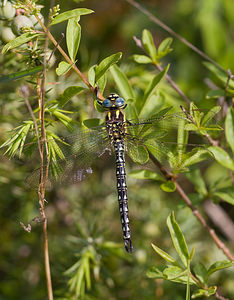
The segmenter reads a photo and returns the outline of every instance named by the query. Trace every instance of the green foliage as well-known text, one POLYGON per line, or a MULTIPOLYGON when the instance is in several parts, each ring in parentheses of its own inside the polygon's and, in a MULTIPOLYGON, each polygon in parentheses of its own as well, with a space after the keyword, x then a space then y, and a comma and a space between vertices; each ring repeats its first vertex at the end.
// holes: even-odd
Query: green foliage
MULTIPOLYGON (((62 13, 57 5, 51 9, 51 32, 58 41, 49 42, 49 51, 56 59, 56 68, 47 61, 44 103, 45 128, 48 156, 52 173, 59 178, 70 145, 60 136, 65 136, 71 131, 81 130, 79 123, 88 128, 103 125, 103 111, 94 99, 97 86, 105 98, 109 92, 116 92, 127 101, 126 116, 130 122, 152 121, 154 130, 147 123, 133 133, 136 137, 141 136, 144 143, 128 148, 131 160, 127 161, 127 171, 129 206, 134 252, 131 258, 123 249, 116 196, 113 161, 109 162, 106 151, 92 157, 94 174, 90 179, 77 186, 55 187, 51 193, 46 194, 49 230, 48 235, 51 260, 53 288, 58 299, 155 299, 155 281, 144 279, 145 270, 153 264, 149 247, 150 243, 157 254, 169 264, 150 268, 147 272, 148 277, 170 281, 177 284, 169 285, 165 283, 158 288, 163 290, 163 299, 190 299, 190 286, 193 286, 192 298, 213 296, 219 286, 225 296, 230 298, 234 292, 229 269, 233 265, 230 261, 219 258, 220 254, 207 236, 206 230, 196 223, 192 214, 178 200, 175 181, 180 180, 193 206, 201 210, 203 201, 210 199, 217 205, 222 205, 231 217, 234 194, 232 178, 234 146, 234 124, 231 103, 234 92, 234 83, 231 73, 209 62, 204 62, 206 70, 201 65, 201 60, 192 55, 186 47, 182 46, 174 39, 172 52, 172 38, 165 36, 139 13, 133 12, 125 18, 116 2, 112 1, 111 14, 91 14, 95 11, 103 11, 103 2, 93 1, 94 10, 83 8, 70 9, 72 2, 62 2, 62 13), (161 249, 169 246, 169 240, 165 232, 165 219, 171 209, 178 211, 177 215, 184 231, 184 235, 172 212, 167 220, 173 246, 168 253, 161 249), (150 157, 154 157, 172 175, 166 177, 150 163, 150 157), (178 91, 178 86, 192 100, 188 109, 181 112, 179 106, 188 104, 178 91), (77 75, 77 68, 88 78, 89 86, 85 87, 84 82, 77 75), (136 50, 131 35, 142 36, 142 40, 134 39, 141 49, 136 50), (61 32, 66 32, 66 47, 58 38, 61 32), (178 85, 176 91, 168 81, 171 77, 178 85), (204 77, 209 77, 208 90, 204 89, 204 77), (180 283, 187 285, 186 295, 180 287, 180 283), (175 119, 166 118, 175 112, 175 119), (168 132, 171 141, 164 140, 168 132), (136 163, 140 164, 137 170, 133 170, 136 163)), ((25 188, 24 179, 36 177, 35 173, 28 175, 34 169, 39 167, 39 160, 37 139, 42 137, 40 102, 42 92, 41 77, 43 66, 45 33, 34 26, 30 28, 23 28, 22 34, 6 43, 1 36, 1 54, 0 61, 3 68, 0 80, 2 87, 0 100, 2 109, 0 121, 2 161, 0 168, 1 216, 2 229, 0 258, 3 277, 0 293, 4 299, 42 299, 45 295, 45 289, 40 241, 41 226, 34 193, 25 188), (31 234, 25 233, 18 225, 18 220, 32 224, 31 234), (29 89, 29 96, 22 95, 21 88, 25 84, 29 89), (33 112, 27 112, 24 100, 28 100, 33 112), (3 153, 19 159, 10 161, 3 157, 3 153)), ((213 5, 210 0, 197 7, 193 1, 179 0, 172 14, 167 14, 165 20, 197 46, 202 38, 205 49, 229 70, 233 68, 233 41, 227 36, 231 29, 232 2, 217 0, 213 5), (213 23, 218 20, 216 26, 207 26, 207 22, 213 23), (216 34, 223 28, 224 35, 216 34), (195 31, 197 23, 201 31, 195 31), (222 10, 217 10, 216 3, 222 10)), ((23 15, 37 17, 45 11, 32 0, 30 9, 25 1, 17 1, 16 7, 24 11, 23 15)), ((14 17, 1 19, 3 26, 10 29, 14 17)), ((85 161, 87 141, 81 139, 80 148, 85 161)), ((228 245, 228 240, 223 236, 224 243, 228 245)), ((93 143, 93 149, 99 146, 93 143)), ((158 5, 160 15, 161 4, 158 5)))
POLYGON ((233 266, 233 262, 227 261, 218 261, 211 265, 208 270, 207 270, 203 264, 199 263, 195 264, 193 270, 194 273, 191 272, 190 267, 191 262, 194 256, 195 249, 194 246, 190 254, 184 236, 178 224, 175 219, 174 212, 172 212, 169 216, 167 220, 167 225, 169 229, 171 237, 174 247, 182 262, 184 266, 184 268, 181 263, 166 252, 152 243, 152 246, 156 253, 160 256, 167 262, 172 265, 163 265, 156 267, 151 267, 147 272, 147 276, 150 278, 160 278, 174 282, 180 283, 187 284, 186 299, 190 299, 190 285, 195 285, 199 288, 193 292, 192 299, 204 296, 208 297, 212 295, 216 292, 217 286, 208 286, 209 277, 215 272, 233 266))

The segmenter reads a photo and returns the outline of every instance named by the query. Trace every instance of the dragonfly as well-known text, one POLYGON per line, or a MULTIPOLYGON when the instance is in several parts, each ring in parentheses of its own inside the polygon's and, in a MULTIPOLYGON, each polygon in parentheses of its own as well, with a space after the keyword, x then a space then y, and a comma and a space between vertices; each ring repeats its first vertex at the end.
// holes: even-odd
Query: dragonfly
MULTIPOLYGON (((79 128, 75 133, 60 139, 61 145, 60 150, 56 150, 60 158, 58 161, 50 162, 48 177, 48 184, 61 183, 75 183, 81 181, 92 173, 91 165, 93 161, 100 158, 106 151, 115 154, 116 175, 118 202, 120 216, 122 227, 124 245, 127 252, 133 252, 133 245, 131 237, 128 202, 125 162, 125 155, 126 153, 136 162, 141 164, 146 163, 149 157, 147 148, 151 148, 159 161, 161 160, 178 147, 176 140, 176 129, 180 123, 189 124, 193 122, 190 116, 184 112, 178 113, 168 114, 168 109, 163 110, 149 119, 143 120, 127 120, 124 111, 127 106, 126 101, 121 97, 115 93, 111 93, 106 99, 101 101, 97 97, 97 102, 103 109, 105 113, 105 117, 104 124, 87 129, 83 129, 79 128)), ((31 186, 40 181, 40 167, 26 178, 26 183, 31 186)))

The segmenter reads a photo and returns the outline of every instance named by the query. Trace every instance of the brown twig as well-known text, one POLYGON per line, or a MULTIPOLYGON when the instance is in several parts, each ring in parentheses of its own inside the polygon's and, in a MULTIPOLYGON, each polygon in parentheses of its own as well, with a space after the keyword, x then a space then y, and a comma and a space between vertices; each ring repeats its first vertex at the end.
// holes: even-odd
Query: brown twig
MULTIPOLYGON (((188 105, 192 102, 179 87, 171 77, 167 74, 166 73, 165 77, 170 84, 173 88, 181 97, 188 105)), ((155 64, 155 65, 159 71, 162 71, 163 69, 159 64, 155 64)))
POLYGON ((39 131, 37 123, 37 121, 34 114, 30 103, 28 99, 29 93, 28 86, 24 85, 22 86, 21 86, 20 90, 22 94, 24 100, 30 114, 33 121, 36 135, 38 147, 39 153, 41 158, 42 152, 41 154, 40 144, 40 140, 39 131))
POLYGON ((139 10, 146 15, 155 23, 166 31, 173 36, 179 40, 195 52, 206 60, 211 62, 213 64, 218 68, 226 73, 227 73, 227 71, 215 61, 203 52, 188 41, 177 33, 164 23, 156 17, 145 8, 135 1, 133 0, 124 0, 139 10))
POLYGON ((175 184, 177 192, 178 192, 187 205, 192 211, 194 215, 208 232, 211 237, 215 243, 223 252, 229 260, 234 260, 234 258, 230 251, 226 246, 218 237, 215 232, 215 230, 208 225, 206 221, 200 213, 193 205, 191 201, 182 188, 176 180, 176 177, 171 173, 167 171, 155 157, 151 154, 150 153, 150 158, 153 162, 160 170, 165 177, 167 179, 168 179, 172 180, 175 184))
POLYGON ((220 293, 216 292, 215 293, 214 295, 217 299, 222 300, 229 300, 229 298, 224 297, 218 294, 220 293))

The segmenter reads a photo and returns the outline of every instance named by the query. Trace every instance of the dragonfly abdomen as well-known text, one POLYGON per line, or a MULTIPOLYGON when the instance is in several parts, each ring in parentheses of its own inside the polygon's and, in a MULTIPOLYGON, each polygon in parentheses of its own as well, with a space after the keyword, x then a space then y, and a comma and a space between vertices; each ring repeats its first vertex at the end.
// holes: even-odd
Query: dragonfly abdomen
POLYGON ((125 167, 124 146, 124 142, 122 141, 115 141, 114 144, 114 148, 116 156, 116 168, 117 186, 118 196, 119 208, 122 226, 123 234, 123 236, 125 247, 128 252, 132 252, 133 248, 131 239, 129 222, 128 211, 128 200, 127 193, 126 176, 125 167))

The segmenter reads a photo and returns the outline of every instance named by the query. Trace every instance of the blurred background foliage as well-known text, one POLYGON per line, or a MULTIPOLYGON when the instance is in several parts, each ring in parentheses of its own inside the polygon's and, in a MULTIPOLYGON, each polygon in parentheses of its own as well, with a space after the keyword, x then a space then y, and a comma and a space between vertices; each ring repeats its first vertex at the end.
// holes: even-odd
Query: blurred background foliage
MULTIPOLYGON (((150 299, 176 300, 185 299, 185 287, 177 284, 146 278, 146 271, 150 266, 163 263, 151 248, 151 241, 175 256, 166 222, 167 217, 173 209, 190 248, 195 245, 196 250, 194 260, 198 260, 207 266, 217 260, 226 259, 176 193, 164 193, 155 182, 138 180, 131 177, 127 177, 132 235, 135 249, 133 255, 124 252, 122 244, 121 229, 117 204, 114 162, 112 158, 105 160, 97 159, 92 177, 77 186, 56 189, 47 194, 47 214, 49 222, 49 241, 53 286, 56 299, 76 299, 67 288, 69 273, 63 273, 76 263, 85 246, 95 244, 97 249, 95 259, 88 257, 92 266, 91 287, 85 299, 150 299)), ((28 173, 38 165, 35 161, 9 160, 1 151, 0 171, 0 245, 0 300, 8 299, 37 300, 47 299, 43 262, 42 229, 40 223, 32 222, 32 233, 25 232, 18 222, 26 223, 40 215, 36 192, 26 189, 24 179, 28 173)), ((157 45, 169 35, 147 17, 124 1, 105 0, 61 1, 55 3, 60 4, 61 12, 79 7, 91 8, 96 13, 81 17, 82 35, 77 64, 82 72, 86 73, 90 67, 113 53, 121 51, 123 55, 120 66, 127 76, 133 89, 139 94, 156 71, 152 66, 138 65, 131 58, 133 54, 142 54, 133 39, 133 35, 140 38, 144 28, 150 30, 157 45)), ((234 4, 233 0, 169 0, 159 1, 149 0, 141 3, 173 29, 210 56, 225 68, 234 71, 234 20, 233 16, 234 4)), ((171 63, 169 74, 185 93, 200 107, 213 107, 217 99, 205 99, 209 88, 207 81, 217 85, 217 79, 203 66, 201 57, 177 40, 173 40, 172 51, 164 60, 164 65, 171 63)), ((18 89, 25 79, 0 85, 0 138, 2 143, 10 136, 8 132, 30 116, 18 89)), ((101 114, 95 111, 90 93, 74 96, 68 108, 74 112, 72 118, 77 121, 95 117, 103 118, 101 114)), ((50 100, 55 99, 69 86, 78 85, 79 81, 76 74, 72 72, 58 78, 55 74, 56 63, 47 73, 47 83, 51 90, 48 96, 50 100)), ((157 97, 158 106, 173 105, 177 111, 183 102, 165 81, 160 85, 157 97)), ((210 164, 202 167, 202 176, 208 186, 221 178, 229 178, 229 170, 214 161, 210 164)), ((25 69, 24 59, 10 52, 0 56, 1 71, 2 75, 25 69)), ((234 299, 233 273, 228 269, 213 275, 214 284, 222 287, 222 292, 230 299, 234 299)), ((64 22, 51 29, 57 40, 61 39, 61 33, 67 31, 64 22)), ((194 193, 194 187, 182 177, 180 181, 188 193, 194 193)), ((118 92, 110 75, 105 95, 112 91, 118 92)), ((234 211, 230 204, 221 202, 222 206, 233 219, 234 211)), ((216 229, 227 245, 234 243, 216 229)), ((46 14, 50 1, 40 1, 45 6, 42 12, 46 14)), ((128 161, 127 172, 133 169, 133 163, 128 161)), ((58 62, 62 59, 56 51, 55 55, 58 62)), ((65 40, 60 44, 65 49, 65 40)))

